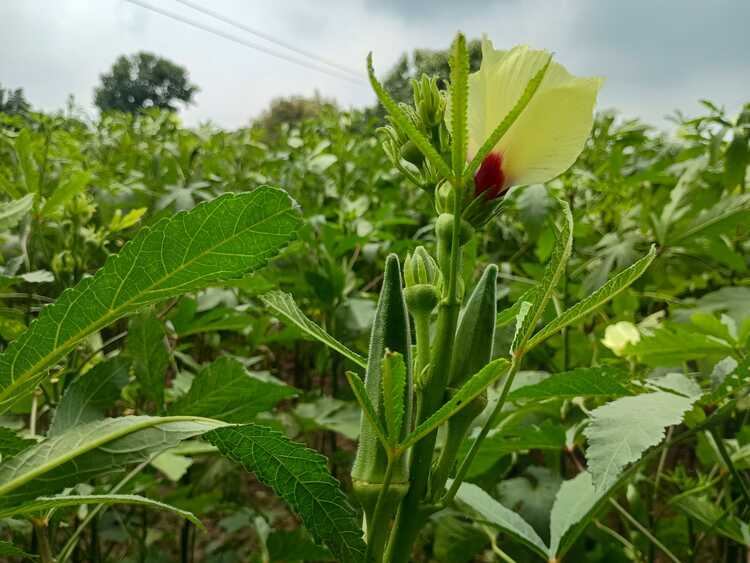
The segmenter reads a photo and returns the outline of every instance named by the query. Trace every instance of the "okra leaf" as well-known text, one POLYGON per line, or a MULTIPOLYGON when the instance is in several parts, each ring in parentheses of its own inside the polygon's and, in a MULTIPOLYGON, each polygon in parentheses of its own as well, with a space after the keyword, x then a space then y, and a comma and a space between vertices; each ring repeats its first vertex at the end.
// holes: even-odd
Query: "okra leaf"
POLYGON ((27 216, 33 205, 34 199, 34 193, 29 193, 22 197, 11 201, 0 203, 0 230, 6 230, 15 227, 23 218, 27 216))
POLYGON ((454 177, 460 177, 463 173, 466 163, 468 136, 468 101, 469 89, 468 85, 469 65, 469 57, 466 44, 466 40, 463 34, 458 33, 454 41, 450 63, 450 104, 448 108, 451 127, 452 145, 452 165, 454 177))
POLYGON ((0 518, 5 518, 13 516, 28 516, 54 509, 85 505, 105 505, 124 504, 145 506, 151 508, 168 511, 188 520, 197 526, 203 528, 202 522, 192 513, 167 504, 138 495, 120 494, 103 494, 101 495, 63 495, 48 497, 41 497, 12 508, 0 511, 0 518))
MULTIPOLYGON (((471 483, 464 483, 460 485, 455 498, 458 503, 467 506, 471 512, 475 513, 480 521, 490 525, 508 534, 533 551, 546 561, 547 559, 548 548, 531 525, 527 522, 517 513, 503 505, 478 486, 471 483)), ((447 489, 451 487, 452 481, 450 478, 446 484, 447 489)))
POLYGON ((382 364, 382 386, 383 406, 386 424, 387 436, 391 445, 395 445, 398 441, 403 426, 405 410, 404 397, 406 385, 406 367, 401 353, 387 351, 382 364))
POLYGON ((668 392, 660 392, 624 397, 599 407, 591 412, 591 420, 584 433, 588 440, 586 457, 595 488, 599 491, 608 488, 615 482, 626 465, 639 460, 641 456, 648 448, 658 445, 664 439, 666 427, 681 423, 684 415, 699 397, 686 397, 668 392))
POLYGON ((363 416, 367 418, 373 426, 383 447, 387 449, 391 443, 388 439, 386 430, 383 426, 369 397, 364 383, 360 377, 354 372, 348 371, 346 373, 347 380, 363 412, 363 416))
POLYGON ((553 398, 558 399, 570 399, 578 397, 619 397, 631 394, 623 384, 628 379, 628 372, 621 368, 601 366, 600 367, 580 368, 555 374, 535 384, 521 387, 511 391, 507 398, 508 401, 528 399, 540 400, 553 398))
POLYGON ((344 345, 307 317, 296 304, 292 295, 278 290, 274 290, 260 297, 264 304, 285 320, 294 325, 306 334, 333 349, 363 368, 367 367, 367 360, 344 345))
POLYGON ((604 496, 597 493, 592 481, 591 473, 583 471, 574 478, 563 482, 556 495, 550 516, 550 541, 549 556, 551 561, 555 556, 559 560, 564 552, 568 549, 576 537, 586 526, 593 516, 598 502, 604 496))
POLYGON ((422 423, 404 439, 403 443, 399 445, 399 449, 405 450, 412 446, 436 429, 454 415, 465 407, 491 384, 505 373, 511 365, 505 358, 498 358, 487 365, 474 375, 455 393, 453 397, 422 423))
POLYGON ((56 436, 79 425, 105 418, 105 412, 112 407, 114 403, 120 396, 122 388, 129 382, 130 361, 120 355, 98 364, 89 371, 78 377, 69 385, 56 410, 47 434, 48 438, 56 436))
POLYGON ((38 559, 38 556, 31 554, 26 552, 9 542, 0 540, 0 555, 32 560, 38 559))
POLYGON ((422 153, 435 167, 440 174, 445 177, 452 177, 451 168, 440 155, 427 138, 421 133, 404 112, 383 87, 376 78, 372 61, 372 53, 369 53, 367 60, 368 74, 371 85, 381 103, 386 110, 393 121, 407 136, 422 153))
POLYGON ((511 348, 512 353, 520 352, 524 353, 527 348, 527 343, 546 307, 561 277, 564 273, 572 250, 573 238, 573 218, 568 203, 562 200, 557 200, 563 211, 563 220, 562 225, 557 235, 557 241, 545 269, 542 279, 536 287, 534 293, 534 298, 528 311, 523 317, 519 326, 511 348))
POLYGON ((26 449, 0 464, 0 510, 5 510, 28 502, 40 496, 59 493, 64 489, 99 476, 123 470, 127 464, 144 461, 188 438, 200 435, 224 424, 218 421, 197 417, 169 417, 126 416, 95 421, 77 426, 26 449))
POLYGON ((16 433, 13 429, 5 427, 0 427, 0 458, 5 459, 18 453, 36 444, 38 441, 31 439, 23 438, 16 433))
POLYGON ((232 423, 249 422, 259 413, 270 410, 280 401, 298 394, 295 389, 272 378, 249 373, 239 361, 228 357, 220 357, 200 371, 194 379, 188 392, 174 403, 168 411, 172 415, 203 416, 232 423))
POLYGON ((614 276, 601 287, 569 309, 565 311, 535 334, 528 343, 527 349, 533 348, 549 337, 564 328, 581 320, 605 303, 627 288, 639 278, 640 278, 655 258, 656 254, 655 246, 652 246, 648 254, 623 271, 614 276))
POLYGON ((318 453, 290 440, 282 434, 269 428, 253 424, 248 425, 219 428, 205 435, 206 439, 217 447, 222 454, 241 465, 249 472, 254 473, 259 481, 273 489, 301 518, 305 526, 316 541, 324 543, 332 552, 338 561, 345 563, 362 563, 366 549, 362 531, 357 523, 355 511, 349 503, 338 482, 327 470, 325 457, 318 453))
POLYGON ((165 342, 166 336, 163 322, 156 317, 151 311, 146 311, 130 319, 127 340, 127 353, 133 362, 133 370, 145 397, 155 403, 158 411, 162 411, 164 404, 165 374, 170 360, 170 354, 165 342))
POLYGON ((551 55, 545 64, 532 78, 528 83, 520 97, 512 109, 497 126, 479 149, 466 170, 466 176, 471 177, 477 170, 484 159, 503 137, 515 122, 528 105, 537 91, 547 71, 552 60, 551 55))
POLYGON ((504 309, 497 314, 496 321, 496 328, 502 327, 517 319, 520 310, 524 302, 530 303, 534 296, 535 288, 530 288, 523 293, 511 306, 504 309))
POLYGON ((95 275, 64 291, 55 303, 44 308, 36 321, 0 355, 0 415, 28 395, 44 377, 45 373, 87 336, 109 325, 116 320, 165 299, 213 285, 220 281, 237 278, 266 264, 296 233, 300 220, 296 205, 284 191, 270 187, 260 187, 251 192, 226 194, 186 212, 178 213, 142 230, 115 255, 110 257, 95 275))

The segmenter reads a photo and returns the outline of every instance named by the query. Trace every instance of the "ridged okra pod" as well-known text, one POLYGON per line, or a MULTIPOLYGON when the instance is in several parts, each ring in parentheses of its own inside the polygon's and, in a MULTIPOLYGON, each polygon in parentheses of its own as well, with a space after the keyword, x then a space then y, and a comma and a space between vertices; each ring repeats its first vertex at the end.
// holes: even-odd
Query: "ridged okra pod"
MULTIPOLYGON (((497 266, 489 264, 469 298, 458 323, 446 400, 454 393, 470 378, 490 362, 492 358, 497 311, 496 294, 497 266)), ((444 447, 433 480, 433 486, 442 488, 454 464, 456 454, 472 422, 483 411, 487 401, 485 392, 449 420, 444 447)), ((439 490, 432 488, 436 494, 440 494, 439 490)))
MULTIPOLYGON (((401 353, 406 367, 406 384, 404 390, 404 421, 399 438, 404 438, 411 428, 412 410, 411 336, 406 305, 404 299, 399 260, 395 254, 390 254, 386 261, 383 284, 378 302, 371 332, 365 384, 366 391, 383 426, 387 427, 383 405, 382 386, 383 359, 387 350, 401 353)), ((359 444, 352 471, 353 488, 369 519, 384 480, 388 463, 388 456, 369 420, 363 415, 361 420, 359 444)), ((396 502, 402 498, 408 488, 409 476, 408 455, 395 461, 387 502, 395 507, 396 502)))

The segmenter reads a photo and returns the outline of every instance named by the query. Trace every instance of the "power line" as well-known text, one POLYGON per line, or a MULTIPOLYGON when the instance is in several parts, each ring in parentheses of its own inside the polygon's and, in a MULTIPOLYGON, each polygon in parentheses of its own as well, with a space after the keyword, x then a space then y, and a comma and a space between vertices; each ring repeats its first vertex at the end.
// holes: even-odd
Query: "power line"
POLYGON ((359 79, 363 73, 316 54, 297 47, 291 44, 276 38, 262 31, 232 19, 222 14, 193 2, 189 0, 175 0, 175 1, 204 14, 275 44, 298 54, 329 66, 345 73, 351 74, 359 79))
POLYGON ((125 0, 125 1, 161 15, 213 34, 255 50, 260 51, 271 56, 285 60, 306 68, 313 70, 360 85, 365 85, 364 81, 342 73, 333 71, 327 68, 316 65, 309 62, 249 41, 237 36, 169 11, 159 8, 138 0, 125 0))

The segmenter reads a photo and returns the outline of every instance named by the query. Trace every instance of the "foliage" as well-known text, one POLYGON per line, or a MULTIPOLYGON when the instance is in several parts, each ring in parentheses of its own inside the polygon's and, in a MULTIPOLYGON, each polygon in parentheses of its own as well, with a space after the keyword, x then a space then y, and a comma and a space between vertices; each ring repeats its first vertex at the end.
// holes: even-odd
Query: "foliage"
POLYGON ((147 52, 140 52, 130 56, 119 56, 109 71, 101 76, 101 85, 96 88, 94 100, 95 105, 103 112, 116 111, 133 113, 151 107, 175 111, 177 101, 189 105, 199 88, 190 83, 186 69, 166 59, 147 52))
MULTIPOLYGON (((61 561, 85 560, 107 551, 111 559, 228 561, 363 560, 367 548, 348 478, 360 427, 358 399, 367 406, 367 392, 357 374, 367 362, 368 334, 388 254, 433 253, 444 272, 431 291, 447 292, 449 283, 431 217, 435 205, 449 205, 434 190, 444 177, 470 175, 445 126, 427 127, 441 105, 397 106, 413 100, 406 81, 384 80, 393 98, 391 128, 409 122, 399 142, 411 140, 431 153, 417 165, 381 150, 377 118, 333 108, 284 116, 234 131, 184 128, 171 110, 105 114, 95 121, 33 113, 0 115, 0 238, 0 379, 4 414, 0 423, 0 497, 3 557, 37 555, 44 540, 61 561), (192 517, 210 531, 196 535, 192 517)), ((468 428, 446 470, 447 483, 430 491, 414 560, 561 559, 579 561, 740 559, 747 548, 749 290, 748 108, 736 118, 707 103, 702 116, 677 116, 672 134, 608 113, 599 114, 589 143, 574 168, 545 185, 515 188, 505 195, 498 213, 467 241, 456 272, 456 321, 487 263, 498 265, 497 319, 490 363, 460 387, 437 397, 436 408, 416 424, 398 399, 407 379, 400 355, 387 352, 379 394, 386 395, 378 439, 396 457, 431 440, 428 461, 439 463, 448 447, 436 429, 465 416, 468 428), (638 337, 615 351, 602 342, 607 326, 630 322, 638 337)), ((424 71, 449 79, 449 55, 423 53, 409 79, 424 71)), ((422 393, 436 364, 413 371, 415 393, 422 393)), ((475 43, 467 43, 470 69, 476 69, 475 43)), ((461 84, 465 71, 454 64, 452 83, 461 84)), ((452 104, 463 104, 464 91, 449 92, 452 104)), ((452 118, 459 133, 464 118, 457 112, 452 118)))

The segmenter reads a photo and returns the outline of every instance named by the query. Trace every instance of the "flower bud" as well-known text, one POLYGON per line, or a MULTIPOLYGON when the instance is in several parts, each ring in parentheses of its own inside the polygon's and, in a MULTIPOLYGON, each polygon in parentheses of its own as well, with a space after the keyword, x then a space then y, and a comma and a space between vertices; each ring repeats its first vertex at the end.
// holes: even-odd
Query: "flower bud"
POLYGON ((412 80, 412 88, 413 92, 414 106, 424 128, 431 128, 442 124, 444 117, 446 102, 443 92, 439 89, 437 79, 423 74, 420 79, 416 79, 412 80))
POLYGON ((436 262, 423 247, 419 246, 415 250, 413 255, 409 253, 404 263, 404 276, 406 284, 404 295, 409 310, 413 316, 428 314, 436 307, 439 301, 439 286, 442 278, 440 270, 436 262))

